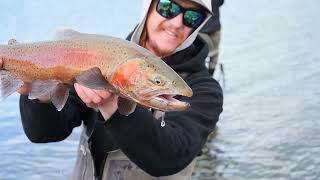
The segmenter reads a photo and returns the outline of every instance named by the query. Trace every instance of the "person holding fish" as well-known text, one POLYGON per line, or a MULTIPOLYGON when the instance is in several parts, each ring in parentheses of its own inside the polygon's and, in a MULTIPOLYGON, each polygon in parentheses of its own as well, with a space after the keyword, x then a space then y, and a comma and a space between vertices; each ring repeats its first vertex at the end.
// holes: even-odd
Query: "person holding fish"
POLYGON ((199 31, 210 17, 214 16, 211 9, 211 0, 144 0, 143 15, 138 25, 129 36, 127 41, 105 36, 81 33, 71 30, 65 30, 58 33, 54 41, 30 44, 22 44, 12 41, 6 46, 0 46, 0 89, 1 98, 8 96, 16 90, 21 93, 20 104, 21 119, 26 136, 34 143, 44 143, 61 141, 68 137, 74 128, 83 124, 83 130, 80 139, 77 159, 71 179, 78 180, 98 179, 105 180, 167 180, 171 179, 184 180, 190 179, 197 158, 209 135, 214 129, 222 111, 223 95, 220 85, 211 77, 205 66, 205 59, 208 54, 208 47, 204 40, 198 36, 199 31))

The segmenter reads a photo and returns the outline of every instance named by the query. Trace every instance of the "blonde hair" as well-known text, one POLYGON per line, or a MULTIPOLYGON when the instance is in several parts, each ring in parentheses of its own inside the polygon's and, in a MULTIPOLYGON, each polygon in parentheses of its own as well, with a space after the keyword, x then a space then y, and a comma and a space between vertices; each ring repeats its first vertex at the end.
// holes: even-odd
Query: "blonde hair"
POLYGON ((146 42, 148 38, 147 39, 148 34, 147 36, 146 23, 141 34, 139 42, 139 45, 145 48, 146 48, 146 42))
POLYGON ((146 48, 146 42, 148 38, 147 25, 148 19, 152 9, 155 4, 156 0, 152 0, 151 4, 148 10, 147 15, 143 29, 140 37, 139 44, 141 46, 145 48, 146 48))

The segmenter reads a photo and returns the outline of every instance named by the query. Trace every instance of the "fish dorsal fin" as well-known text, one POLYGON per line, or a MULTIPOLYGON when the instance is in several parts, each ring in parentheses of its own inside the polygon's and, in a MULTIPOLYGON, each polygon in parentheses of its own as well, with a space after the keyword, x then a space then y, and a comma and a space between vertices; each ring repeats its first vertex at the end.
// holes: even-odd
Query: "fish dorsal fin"
POLYGON ((75 78, 77 83, 78 83, 89 88, 99 90, 108 90, 114 93, 118 92, 117 91, 106 79, 101 73, 100 69, 96 67, 95 67, 83 72, 82 74, 75 78))
POLYGON ((81 33, 72 29, 61 29, 57 30, 57 31, 54 38, 56 40, 68 40, 75 39, 81 35, 81 33))
POLYGON ((13 93, 24 84, 24 82, 8 71, 4 70, 0 70, 0 101, 4 99, 13 93))
POLYGON ((34 99, 38 98, 42 96, 48 96, 50 97, 52 91, 54 91, 54 90, 59 83, 60 82, 49 80, 36 80, 32 82, 30 91, 29 92, 29 99, 34 99))
POLYGON ((118 100, 118 112, 123 115, 127 116, 133 112, 134 112, 134 111, 136 107, 136 103, 134 102, 121 97, 119 97, 118 100))
POLYGON ((68 98, 69 94, 68 85, 59 83, 56 87, 51 93, 50 99, 53 104, 57 109, 59 111, 63 108, 68 98))

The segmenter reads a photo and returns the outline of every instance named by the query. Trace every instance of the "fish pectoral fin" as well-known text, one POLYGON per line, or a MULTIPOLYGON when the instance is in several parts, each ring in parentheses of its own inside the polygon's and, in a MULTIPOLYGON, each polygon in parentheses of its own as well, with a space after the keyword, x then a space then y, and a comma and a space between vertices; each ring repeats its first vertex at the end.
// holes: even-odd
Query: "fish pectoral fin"
POLYGON ((53 104, 57 109, 59 111, 63 108, 68 98, 69 94, 68 85, 60 83, 56 87, 51 93, 50 99, 53 104))
POLYGON ((59 83, 60 82, 49 80, 36 80, 32 82, 30 91, 29 92, 29 99, 36 99, 42 96, 51 96, 51 92, 53 92, 59 83))
POLYGON ((83 72, 82 74, 75 78, 77 83, 78 83, 89 88, 99 90, 108 90, 114 93, 117 93, 117 91, 106 79, 101 73, 100 69, 96 67, 95 67, 83 72))
POLYGON ((133 112, 134 112, 135 109, 137 104, 136 103, 136 102, 125 99, 126 98, 119 97, 118 100, 118 112, 123 115, 127 116, 133 112))
POLYGON ((13 93, 24 84, 24 82, 16 77, 16 76, 8 71, 4 70, 0 70, 0 101, 4 99, 13 93))

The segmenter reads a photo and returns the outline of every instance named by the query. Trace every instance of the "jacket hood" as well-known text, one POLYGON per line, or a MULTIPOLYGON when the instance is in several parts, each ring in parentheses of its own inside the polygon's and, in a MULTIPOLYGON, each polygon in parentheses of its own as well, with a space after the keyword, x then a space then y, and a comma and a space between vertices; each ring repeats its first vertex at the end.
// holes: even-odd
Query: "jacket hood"
POLYGON ((178 52, 167 57, 163 58, 164 62, 166 63, 173 69, 177 72, 191 72, 206 71, 207 73, 207 69, 205 65, 205 60, 209 51, 207 43, 200 37, 198 36, 195 40, 190 46, 185 49, 178 52))
MULTIPOLYGON (((212 15, 212 11, 211 0, 191 0, 201 5, 209 11, 211 13, 207 13, 206 19, 204 21, 198 28, 194 30, 192 34, 190 34, 188 38, 178 47, 176 49, 173 53, 175 53, 184 49, 188 47, 193 43, 197 36, 201 28, 202 28, 212 15)), ((131 41, 137 44, 139 44, 139 42, 143 29, 144 29, 148 11, 151 5, 152 0, 143 0, 142 14, 141 14, 138 26, 136 28, 131 38, 131 41)))

